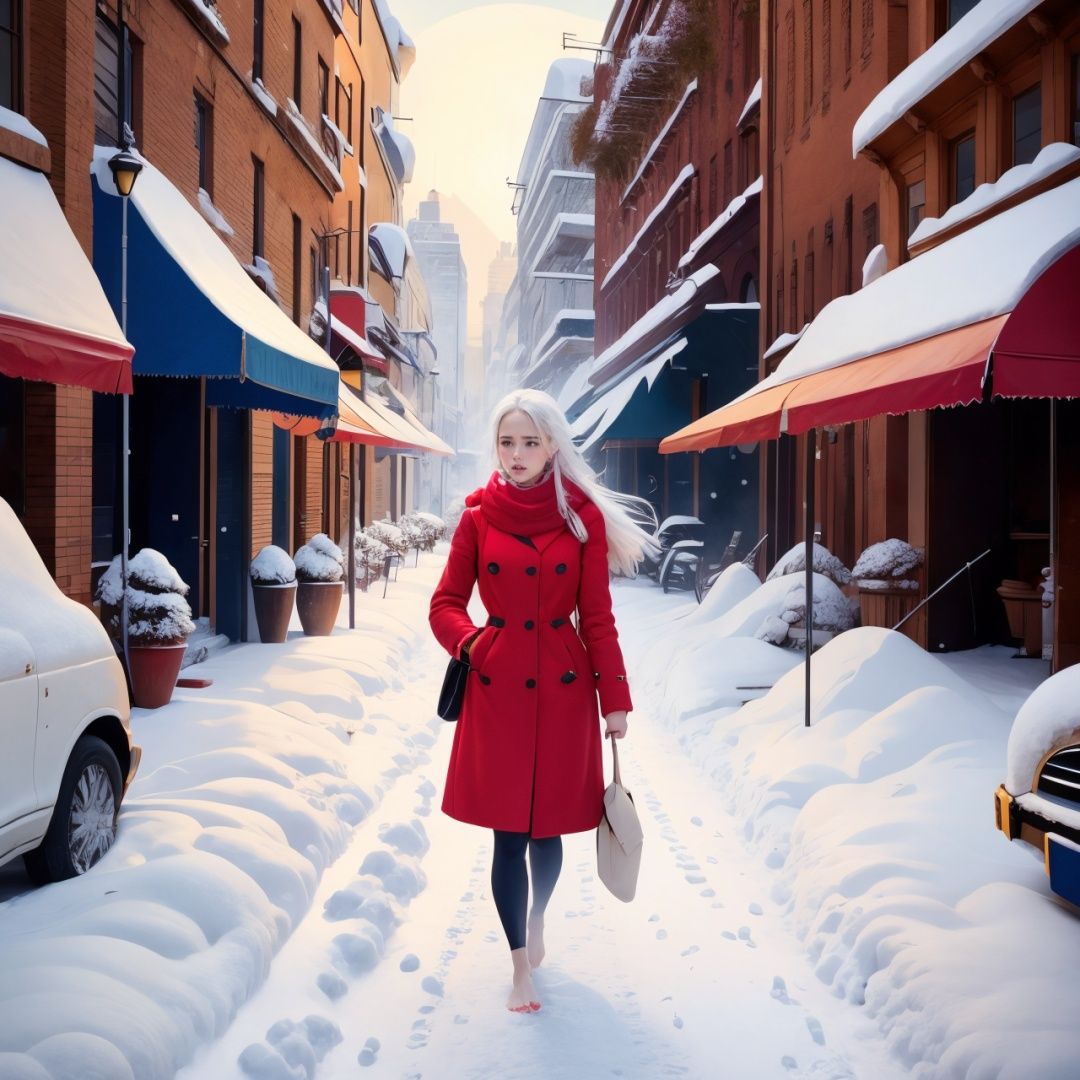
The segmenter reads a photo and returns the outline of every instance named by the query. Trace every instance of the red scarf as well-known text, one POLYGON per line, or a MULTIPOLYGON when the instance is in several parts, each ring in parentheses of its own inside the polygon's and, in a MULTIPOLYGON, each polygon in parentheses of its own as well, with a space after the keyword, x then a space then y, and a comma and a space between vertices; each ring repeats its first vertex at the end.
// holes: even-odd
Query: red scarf
MULTIPOLYGON (((511 534, 533 536, 566 527, 566 522, 559 510, 552 475, 530 487, 520 487, 507 480, 497 471, 492 474, 486 486, 467 496, 465 502, 468 507, 479 506, 487 521, 496 528, 511 534)), ((588 501, 583 492, 571 482, 564 479, 568 504, 579 514, 588 501)))

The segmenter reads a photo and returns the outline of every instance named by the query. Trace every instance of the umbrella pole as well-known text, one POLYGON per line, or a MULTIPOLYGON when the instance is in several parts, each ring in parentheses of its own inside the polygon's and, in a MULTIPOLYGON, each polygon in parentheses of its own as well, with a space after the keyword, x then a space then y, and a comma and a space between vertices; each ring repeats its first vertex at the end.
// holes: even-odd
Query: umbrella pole
POLYGON ((348 532, 348 575, 349 597, 349 629, 355 629, 356 554, 355 550, 356 528, 356 505, 357 459, 356 446, 353 442, 348 444, 349 461, 349 488, 348 511, 349 515, 348 532))
POLYGON ((805 555, 806 640, 805 677, 805 705, 804 724, 808 729, 811 724, 811 659, 813 647, 813 624, 814 620, 813 603, 814 525, 814 517, 816 445, 816 429, 811 428, 807 434, 804 505, 805 555))

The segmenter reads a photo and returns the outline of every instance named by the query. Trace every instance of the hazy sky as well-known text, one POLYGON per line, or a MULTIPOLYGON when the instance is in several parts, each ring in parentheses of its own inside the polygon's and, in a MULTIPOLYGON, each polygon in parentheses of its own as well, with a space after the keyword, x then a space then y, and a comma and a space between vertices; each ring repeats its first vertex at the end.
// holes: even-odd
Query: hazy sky
MULTIPOLYGON (((402 85, 399 114, 413 119, 398 126, 413 139, 417 158, 413 181, 406 188, 406 218, 414 216, 419 202, 433 188, 459 198, 502 240, 516 241, 515 219, 510 213, 512 196, 505 179, 515 177, 550 63, 560 57, 585 57, 593 54, 562 51, 562 32, 575 32, 580 38, 595 41, 608 14, 609 0, 554 0, 546 4, 478 3, 462 0, 391 0, 392 9, 417 44, 417 60, 402 85)), ((468 260, 470 329, 476 331, 477 306, 486 290, 487 266, 495 254, 494 244, 490 253, 468 260)))

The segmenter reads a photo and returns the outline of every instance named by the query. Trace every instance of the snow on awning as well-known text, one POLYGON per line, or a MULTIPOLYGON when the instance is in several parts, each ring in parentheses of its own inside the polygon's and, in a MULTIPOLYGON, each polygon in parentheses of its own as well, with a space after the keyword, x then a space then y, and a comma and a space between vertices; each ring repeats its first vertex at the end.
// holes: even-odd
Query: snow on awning
POLYGON ((572 424, 571 432, 582 451, 587 450, 601 438, 624 411, 643 380, 650 392, 659 373, 688 345, 686 337, 680 337, 667 346, 655 357, 625 376, 597 398, 572 424))
POLYGON ((411 402, 395 387, 387 382, 386 387, 390 394, 402 408, 404 417, 412 427, 421 434, 434 453, 444 456, 455 456, 453 448, 424 425, 414 410, 411 402))
MULTIPOLYGON (((160 171, 146 161, 128 201, 128 335, 138 349, 135 374, 207 378, 210 405, 266 410, 326 419, 337 410, 339 373, 334 361, 277 306, 253 281, 203 217, 160 171)), ((116 193, 107 163, 115 148, 95 147, 93 164, 94 264, 109 295, 119 298, 122 200, 116 193)))
POLYGON ((756 108, 760 106, 763 86, 763 79, 759 77, 748 98, 741 112, 736 124, 736 129, 741 129, 743 124, 749 117, 756 108))
POLYGON ((832 300, 809 326, 772 375, 734 401, 663 440, 662 453, 747 442, 806 431, 813 427, 982 400, 990 355, 994 354, 994 392, 1006 396, 1069 396, 1080 391, 1080 362, 1075 344, 1075 295, 1080 237, 1080 177, 1013 207, 885 274, 856 293, 832 300), (1030 290, 1038 299, 1021 304, 1030 290), (1020 315, 1029 305, 1038 315, 1020 315))
POLYGON ((910 111, 924 98, 948 78, 966 65, 1004 33, 1040 5, 1044 0, 989 0, 974 4, 972 9, 880 91, 854 124, 852 141, 854 157, 910 111))
POLYGON ((0 276, 0 372, 12 377, 85 387, 96 391, 130 393, 132 388, 131 360, 134 349, 125 339, 99 281, 67 221, 44 174, 0 158, 0 232, 4 239, 4 258, 0 276))
POLYGON ((376 254, 392 278, 400 279, 404 277, 406 262, 414 256, 412 244, 406 230, 395 224, 387 222, 378 222, 369 227, 369 244, 377 249, 376 254))
POLYGON ((386 355, 371 339, 368 332, 385 330, 385 317, 379 304, 364 289, 355 286, 331 287, 330 297, 331 323, 332 332, 339 335, 363 360, 365 368, 385 374, 388 369, 386 355), (347 336, 346 332, 351 333, 352 337, 347 336))
POLYGON ((680 259, 678 264, 679 270, 684 269, 692 263, 702 248, 718 235, 723 229, 751 200, 761 195, 763 188, 763 177, 759 176, 741 193, 733 197, 731 201, 710 225, 705 228, 691 243, 687 250, 680 259))
POLYGON ((328 441, 378 446, 386 448, 403 448, 410 444, 403 442, 397 429, 385 423, 379 415, 367 405, 359 393, 346 379, 347 372, 342 378, 339 395, 337 426, 328 441))

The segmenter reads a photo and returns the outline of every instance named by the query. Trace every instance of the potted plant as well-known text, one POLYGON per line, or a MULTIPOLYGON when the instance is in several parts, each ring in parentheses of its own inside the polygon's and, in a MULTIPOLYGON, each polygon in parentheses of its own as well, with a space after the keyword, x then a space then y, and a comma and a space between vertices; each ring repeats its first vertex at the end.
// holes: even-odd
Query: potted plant
MULTIPOLYGON (((128 662, 134 705, 151 710, 169 703, 183 661, 187 638, 195 629, 186 597, 189 588, 165 557, 154 549, 144 548, 129 560, 127 589, 128 625, 128 662)), ((114 640, 121 641, 122 598, 124 594, 120 556, 115 556, 98 584, 97 598, 101 601, 103 618, 114 640)))
MULTIPOLYGON (((901 539, 892 538, 870 545, 859 557, 852 571, 859 593, 861 625, 894 627, 918 605, 921 584, 913 575, 923 563, 923 553, 901 539)), ((902 633, 915 638, 917 620, 909 620, 900 628, 902 633)))
POLYGON ((376 580, 383 571, 386 558, 390 551, 388 547, 365 528, 357 532, 355 542, 357 581, 362 591, 366 591, 370 582, 376 580))
POLYGON ((261 643, 280 643, 285 641, 292 614, 297 586, 295 564, 286 551, 274 545, 267 545, 261 549, 251 564, 250 570, 255 611, 261 643))
POLYGON ((344 588, 344 556, 340 548, 325 534, 319 533, 297 550, 294 556, 297 585, 296 601, 298 614, 305 634, 309 636, 329 636, 333 630, 344 588))

